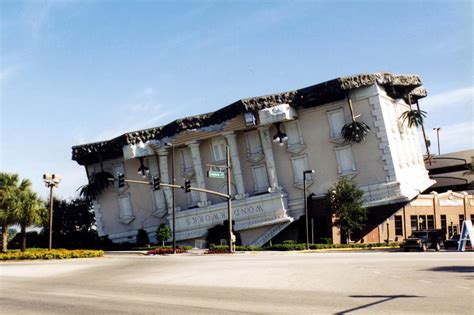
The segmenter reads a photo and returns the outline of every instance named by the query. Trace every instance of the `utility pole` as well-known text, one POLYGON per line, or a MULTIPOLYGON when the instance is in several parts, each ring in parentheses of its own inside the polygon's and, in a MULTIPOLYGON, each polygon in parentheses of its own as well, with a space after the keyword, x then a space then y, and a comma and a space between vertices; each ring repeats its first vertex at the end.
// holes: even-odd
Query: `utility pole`
MULTIPOLYGON (((176 200, 175 190, 173 187, 172 192, 172 212, 173 216, 172 225, 173 250, 173 254, 176 254, 177 250, 176 241, 176 204, 175 206, 176 200)), ((171 184, 175 186, 175 177, 174 158, 175 160, 174 153, 174 145, 171 144, 172 149, 171 153, 171 178, 172 176, 171 184)))
POLYGON ((229 253, 233 252, 232 240, 233 242, 232 223, 232 216, 231 195, 231 172, 230 151, 230 147, 226 145, 226 157, 227 180, 227 191, 228 199, 227 197, 228 209, 228 218, 229 240, 229 253))
POLYGON ((440 155, 440 143, 439 134, 441 130, 441 127, 436 127, 438 128, 433 128, 434 132, 435 130, 437 134, 437 139, 438 151, 438 155, 440 155))

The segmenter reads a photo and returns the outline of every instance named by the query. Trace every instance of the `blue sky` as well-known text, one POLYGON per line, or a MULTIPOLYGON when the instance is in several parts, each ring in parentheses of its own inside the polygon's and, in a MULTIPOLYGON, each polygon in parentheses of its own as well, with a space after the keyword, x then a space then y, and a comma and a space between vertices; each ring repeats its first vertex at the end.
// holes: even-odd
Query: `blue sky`
POLYGON ((429 113, 426 126, 435 150, 436 142, 432 127, 441 127, 441 153, 474 148, 473 105, 473 35, 472 4, 467 1, 139 1, 11 1, 0 1, 0 140, 0 170, 18 173, 32 180, 36 191, 45 196, 47 192, 42 183, 43 172, 56 172, 64 177, 57 194, 65 198, 73 196, 79 186, 86 183, 85 169, 71 160, 71 145, 109 139, 128 131, 161 125, 179 117, 212 111, 239 99, 304 87, 344 75, 383 71, 420 74, 430 96, 419 103, 429 113))

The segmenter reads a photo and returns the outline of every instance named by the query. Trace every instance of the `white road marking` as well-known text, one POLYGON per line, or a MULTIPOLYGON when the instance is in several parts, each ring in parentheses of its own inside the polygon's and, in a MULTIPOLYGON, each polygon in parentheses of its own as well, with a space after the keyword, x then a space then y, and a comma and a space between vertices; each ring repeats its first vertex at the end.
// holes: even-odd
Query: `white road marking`
POLYGON ((374 271, 375 274, 381 274, 381 272, 379 271, 374 271))
POLYGON ((417 280, 418 282, 427 283, 433 283, 431 281, 421 280, 417 280))
POLYGON ((392 275, 392 277, 397 278, 401 278, 401 276, 397 275, 392 275))
POLYGON ((458 286, 454 286, 457 288, 466 289, 471 289, 468 287, 458 286))

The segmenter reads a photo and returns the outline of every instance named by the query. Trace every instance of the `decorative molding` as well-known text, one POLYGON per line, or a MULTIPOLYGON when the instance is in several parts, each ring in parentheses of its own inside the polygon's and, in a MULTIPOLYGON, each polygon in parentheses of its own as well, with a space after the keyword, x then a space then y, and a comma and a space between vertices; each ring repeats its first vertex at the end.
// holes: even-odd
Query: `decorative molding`
POLYGON ((286 151, 292 154, 297 154, 303 151, 306 147, 306 145, 304 144, 296 144, 292 145, 288 145, 286 151))
POLYGON ((246 157, 247 161, 248 161, 253 164, 257 164, 261 162, 264 158, 265 157, 263 153, 258 153, 250 154, 248 151, 246 157))

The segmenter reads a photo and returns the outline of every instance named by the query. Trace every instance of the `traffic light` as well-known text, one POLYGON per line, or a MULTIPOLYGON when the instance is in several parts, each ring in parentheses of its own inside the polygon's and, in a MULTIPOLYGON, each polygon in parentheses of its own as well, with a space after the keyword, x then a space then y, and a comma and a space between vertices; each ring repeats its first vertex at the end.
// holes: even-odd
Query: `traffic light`
POLYGON ((185 182, 184 189, 186 193, 190 192, 191 190, 191 184, 190 180, 185 180, 185 182))
POLYGON ((156 176, 153 177, 153 181, 152 186, 153 184, 153 190, 160 190, 160 177, 156 176))
POLYGON ((120 188, 125 187, 125 178, 124 174, 120 173, 118 173, 118 187, 120 188))

